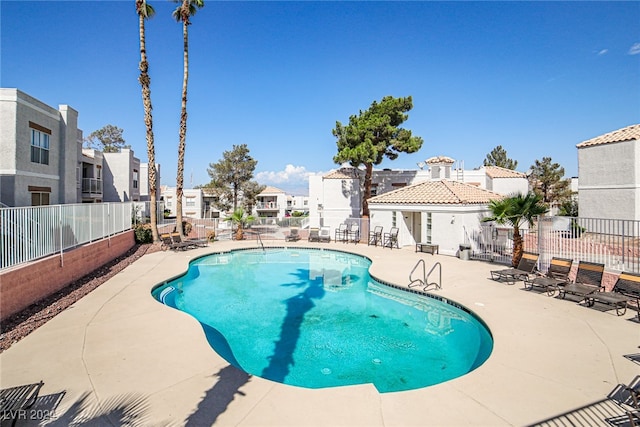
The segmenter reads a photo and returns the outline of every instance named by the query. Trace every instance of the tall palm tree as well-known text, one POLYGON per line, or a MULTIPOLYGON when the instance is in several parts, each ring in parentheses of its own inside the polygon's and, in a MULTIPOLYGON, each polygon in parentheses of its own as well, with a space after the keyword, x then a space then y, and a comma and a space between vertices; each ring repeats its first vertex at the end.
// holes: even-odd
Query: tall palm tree
MULTIPOLYGON (((184 173, 184 160, 186 141, 187 119, 187 108, 188 62, 188 27, 190 24, 190 17, 194 15, 198 9, 204 7, 204 0, 173 0, 180 5, 174 10, 173 15, 177 22, 182 22, 183 28, 183 77, 182 100, 179 135, 178 162, 176 189, 176 197, 177 201, 176 212, 176 218, 177 224, 182 224, 182 204, 184 173)), ((183 227, 178 227, 180 235, 183 237, 183 227)))
POLYGON ((142 90, 142 96, 144 111, 144 118, 146 129, 147 152, 148 158, 148 180, 150 200, 150 219, 152 230, 153 243, 160 241, 157 226, 157 199, 156 195, 157 189, 157 181, 155 161, 155 154, 154 139, 152 123, 152 108, 150 90, 150 78, 148 72, 148 64, 146 52, 145 29, 145 20, 151 18, 155 13, 154 9, 144 0, 135 0, 136 7, 136 11, 139 17, 140 62, 139 65, 140 73, 139 80, 142 90))
POLYGON ((492 215, 482 219, 483 222, 494 221, 499 224, 504 225, 511 225, 513 228, 513 249, 512 266, 516 268, 523 254, 523 240, 520 234, 520 227, 526 223, 531 227, 534 223, 534 218, 547 212, 547 208, 542 202, 542 198, 538 195, 534 193, 529 193, 525 195, 521 194, 510 197, 490 201, 489 208, 492 215))

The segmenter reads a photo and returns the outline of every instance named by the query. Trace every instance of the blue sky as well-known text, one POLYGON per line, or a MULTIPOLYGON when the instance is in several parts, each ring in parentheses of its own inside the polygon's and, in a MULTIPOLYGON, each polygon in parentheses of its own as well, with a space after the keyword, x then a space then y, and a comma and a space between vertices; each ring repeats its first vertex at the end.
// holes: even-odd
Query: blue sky
MULTIPOLYGON (((185 188, 210 181, 206 169, 235 144, 247 144, 257 163, 256 180, 296 193, 306 192, 306 175, 335 169, 336 141, 331 132, 337 120, 347 124, 349 116, 387 95, 413 97, 414 107, 405 126, 424 139, 422 150, 378 166, 407 170, 428 157, 445 155, 464 162, 465 168, 478 167, 493 148, 501 144, 523 173, 538 159, 547 156, 564 166, 567 177, 578 175, 576 143, 640 121, 640 2, 258 2, 239 1, 205 2, 205 7, 194 16, 190 28, 190 68, 185 188)), ((139 58, 138 22, 133 1, 1 1, 1 87, 15 87, 50 105, 68 104, 79 111, 79 125, 85 136, 109 123, 123 128, 125 138, 143 163, 147 156, 138 66, 139 58)), ((182 28, 170 17, 175 5, 167 1, 149 1, 157 15, 147 23, 147 44, 150 69, 157 162, 162 165, 162 184, 175 186, 182 73, 182 28)))

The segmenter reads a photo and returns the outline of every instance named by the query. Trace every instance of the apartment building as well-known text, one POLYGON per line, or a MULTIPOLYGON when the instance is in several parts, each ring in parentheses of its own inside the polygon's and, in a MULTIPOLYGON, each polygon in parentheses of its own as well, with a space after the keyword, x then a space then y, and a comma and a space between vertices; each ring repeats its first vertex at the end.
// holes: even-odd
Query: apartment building
MULTIPOLYGON (((76 203, 119 202, 144 200, 148 193, 147 176, 148 166, 141 163, 132 150, 124 149, 117 153, 103 153, 98 150, 83 147, 83 132, 78 127, 78 112, 67 105, 60 105, 57 110, 17 89, 0 88, 0 203, 10 207, 76 203)), ((156 165, 158 182, 160 182, 160 166, 156 165)))
POLYGON ((8 206, 32 206, 78 202, 79 169, 79 160, 82 156, 82 132, 78 127, 78 112, 67 105, 60 105, 58 109, 49 106, 17 89, 9 88, 0 88, 0 202, 8 206))

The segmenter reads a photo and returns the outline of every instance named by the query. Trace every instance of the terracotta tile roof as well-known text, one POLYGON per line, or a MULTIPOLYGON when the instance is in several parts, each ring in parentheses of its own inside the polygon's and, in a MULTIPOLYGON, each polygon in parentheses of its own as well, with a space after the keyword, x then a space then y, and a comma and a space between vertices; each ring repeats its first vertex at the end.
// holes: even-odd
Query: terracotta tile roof
POLYGON ((486 166, 485 169, 487 175, 491 178, 526 178, 526 174, 524 173, 496 166, 486 166))
POLYGON ((440 180, 442 181, 426 181, 383 194, 369 199, 369 203, 394 204, 446 204, 450 205, 457 204, 487 204, 494 199, 499 199, 503 197, 499 194, 464 183, 456 181, 440 180))
POLYGON ((594 138, 580 143, 575 146, 579 148, 610 143, 629 141, 636 140, 640 140, 640 124, 635 124, 594 138))
POLYGON ((342 168, 328 173, 323 176, 324 179, 356 179, 360 178, 360 171, 355 168, 342 168))
POLYGON ((267 194, 280 193, 284 193, 286 192, 276 187, 271 186, 267 186, 260 194, 267 194))
POLYGON ((436 156, 430 158, 425 161, 427 164, 438 163, 448 163, 452 164, 456 161, 454 159, 444 156, 436 156))

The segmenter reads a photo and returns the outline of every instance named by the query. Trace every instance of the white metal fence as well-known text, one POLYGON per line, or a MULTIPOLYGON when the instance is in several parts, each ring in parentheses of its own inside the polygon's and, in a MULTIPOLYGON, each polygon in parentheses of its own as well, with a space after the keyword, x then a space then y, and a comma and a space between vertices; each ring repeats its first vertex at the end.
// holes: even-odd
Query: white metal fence
MULTIPOLYGON (((79 245, 105 238, 131 229, 138 222, 148 222, 150 202, 126 202, 124 203, 74 204, 36 207, 0 208, 0 270, 67 250, 79 245)), ((535 228, 521 230, 525 250, 540 254, 539 269, 545 272, 553 256, 579 260, 604 263, 608 269, 619 271, 640 272, 640 221, 561 217, 544 217, 536 221, 535 228)), ((474 259, 509 264, 512 258, 513 238, 513 229, 483 224, 478 231, 466 232, 465 245, 474 259)), ((284 240, 292 227, 300 228, 303 239, 309 226, 327 225, 334 228, 345 219, 331 218, 290 217, 286 218, 259 218, 249 224, 246 233, 246 239, 284 240)), ((191 225, 191 237, 208 238, 214 233, 216 239, 233 239, 234 226, 230 223, 219 219, 203 219, 185 218, 191 225)), ((175 218, 163 218, 163 206, 160 201, 156 207, 158 214, 158 228, 160 232, 174 231, 176 225, 175 218)), ((369 224, 366 219, 350 218, 345 222, 358 225, 362 238, 366 239, 369 224)))
POLYGON ((131 202, 124 203, 74 204, 32 207, 0 208, 0 270, 57 253, 62 253, 66 250, 90 242, 109 237, 115 234, 131 229, 135 211, 131 202))
MULTIPOLYGON (((539 267, 542 272, 546 271, 553 256, 569 259, 603 263, 607 269, 630 272, 640 272, 640 221, 570 217, 544 217, 536 221, 536 227, 530 230, 521 230, 525 250, 540 254, 539 267)), ((483 225, 480 230, 468 234, 465 243, 471 248, 471 258, 508 264, 511 260, 513 244, 513 231, 509 228, 502 228, 491 225, 483 225)))

